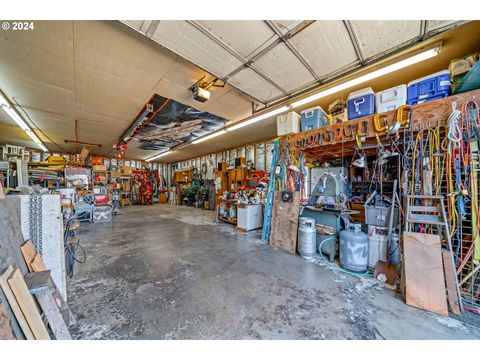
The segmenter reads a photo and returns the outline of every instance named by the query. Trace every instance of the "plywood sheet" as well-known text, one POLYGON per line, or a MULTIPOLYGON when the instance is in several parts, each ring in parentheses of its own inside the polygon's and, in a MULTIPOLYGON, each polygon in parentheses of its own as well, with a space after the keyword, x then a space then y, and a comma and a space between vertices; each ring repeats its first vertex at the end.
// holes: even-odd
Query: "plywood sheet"
POLYGON ((10 287, 8 283, 8 278, 13 274, 13 268, 10 266, 0 277, 0 285, 12 311, 22 330, 26 339, 29 340, 34 340, 35 338, 17 301, 15 296, 10 287))
POLYGON ((444 316, 448 316, 448 312, 445 288, 445 284, 440 237, 436 235, 408 232, 403 233, 406 298, 406 303, 412 306, 436 313, 444 316))
POLYGON ((50 337, 41 317, 33 298, 28 289, 19 269, 16 269, 8 279, 8 283, 21 309, 36 340, 49 340, 50 337))
POLYGON ((283 202, 281 195, 281 191, 275 191, 271 222, 270 245, 277 247, 292 254, 296 254, 297 242, 298 220, 299 214, 300 192, 293 192, 293 202, 283 202))
POLYGON ((10 325, 10 322, 7 313, 6 309, 3 303, 1 301, 0 303, 0 340, 14 340, 12 328, 10 325))
POLYGON ((447 251, 443 251, 442 254, 446 285, 447 287, 447 296, 449 305, 452 312, 459 315, 460 313, 459 295, 457 291, 456 281, 457 281, 456 277, 456 273, 454 271, 454 266, 452 266, 452 260, 453 262, 452 255, 447 251))
POLYGON ((22 254, 29 271, 32 272, 34 271, 31 265, 34 260, 37 253, 36 249, 35 249, 31 240, 27 240, 20 248, 22 254))

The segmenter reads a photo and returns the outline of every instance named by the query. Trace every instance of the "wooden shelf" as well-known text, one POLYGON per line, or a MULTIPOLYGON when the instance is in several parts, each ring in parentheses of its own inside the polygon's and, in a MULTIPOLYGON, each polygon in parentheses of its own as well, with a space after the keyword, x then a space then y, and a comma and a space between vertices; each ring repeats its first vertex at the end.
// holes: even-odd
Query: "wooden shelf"
POLYGON ((225 217, 220 216, 218 217, 220 221, 226 222, 234 225, 237 225, 237 221, 235 220, 233 220, 229 218, 225 218, 225 217))

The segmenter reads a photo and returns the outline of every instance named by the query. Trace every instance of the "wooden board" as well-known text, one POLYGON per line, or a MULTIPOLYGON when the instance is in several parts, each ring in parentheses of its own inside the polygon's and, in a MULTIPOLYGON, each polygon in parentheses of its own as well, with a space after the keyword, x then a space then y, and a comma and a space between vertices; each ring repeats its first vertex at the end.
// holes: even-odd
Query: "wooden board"
POLYGON ((3 303, 1 301, 0 304, 0 340, 12 340, 14 339, 12 327, 11 327, 9 318, 8 317, 6 309, 3 303))
POLYGON ((403 232, 404 259, 406 298, 406 303, 412 306, 436 313, 444 316, 448 316, 442 256, 441 243, 440 237, 436 235, 408 232, 403 232))
POLYGON ((74 325, 76 324, 76 321, 71 311, 60 292, 53 281, 50 276, 49 282, 49 286, 53 289, 52 295, 57 305, 58 306, 67 326, 74 325))
POLYGON ((33 271, 31 264, 34 260, 37 253, 37 252, 31 240, 27 240, 20 248, 26 264, 30 272, 34 272, 33 271))
POLYGON ((50 338, 46 327, 43 322, 37 307, 32 296, 29 292, 24 280, 18 267, 7 280, 10 287, 25 317, 36 340, 49 340, 50 338))
POLYGON ((452 265, 453 260, 451 255, 449 251, 442 251, 443 263, 444 268, 445 278, 447 289, 447 297, 450 308, 453 313, 458 315, 462 312, 460 310, 459 299, 459 295, 457 291, 456 280, 456 274, 453 269, 455 268, 452 265))
POLYGON ((271 222, 270 245, 277 247, 292 254, 296 254, 297 242, 298 220, 299 215, 300 193, 295 191, 293 194, 293 202, 283 202, 281 195, 281 191, 275 191, 271 222))
POLYGON ((15 296, 10 287, 8 283, 8 279, 13 272, 12 266, 8 266, 10 267, 0 276, 0 284, 11 309, 23 332, 26 339, 29 340, 34 340, 35 338, 17 301, 15 296))
POLYGON ((54 335, 56 340, 72 340, 70 333, 63 317, 52 295, 54 289, 50 289, 36 293, 35 296, 45 316, 54 335))
POLYGON ((31 264, 32 271, 35 272, 39 271, 43 271, 47 270, 45 265, 39 253, 37 253, 34 259, 31 264))
POLYGON ((24 277, 25 282, 30 293, 33 294, 44 291, 49 289, 50 270, 45 271, 40 271, 26 274, 24 277))

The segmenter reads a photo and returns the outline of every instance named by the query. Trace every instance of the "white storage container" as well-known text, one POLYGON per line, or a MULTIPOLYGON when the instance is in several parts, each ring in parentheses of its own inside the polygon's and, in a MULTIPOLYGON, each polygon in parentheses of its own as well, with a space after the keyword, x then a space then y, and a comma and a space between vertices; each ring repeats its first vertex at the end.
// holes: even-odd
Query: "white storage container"
POLYGON ((375 94, 375 99, 376 111, 378 114, 390 111, 393 111, 397 109, 401 106, 406 104, 407 98, 407 88, 406 83, 389 89, 387 89, 379 92, 375 94))
POLYGON ((245 232, 263 227, 263 206, 260 204, 239 204, 238 206, 237 229, 245 232))
POLYGON ((368 265, 369 269, 375 269, 376 264, 379 260, 384 261, 388 261, 388 240, 387 238, 388 228, 384 227, 380 227, 372 225, 368 225, 369 251, 368 261, 368 265))
POLYGON ((300 120, 301 116, 297 113, 293 111, 277 116, 277 136, 282 136, 287 135, 293 133, 298 133, 300 130, 300 120))

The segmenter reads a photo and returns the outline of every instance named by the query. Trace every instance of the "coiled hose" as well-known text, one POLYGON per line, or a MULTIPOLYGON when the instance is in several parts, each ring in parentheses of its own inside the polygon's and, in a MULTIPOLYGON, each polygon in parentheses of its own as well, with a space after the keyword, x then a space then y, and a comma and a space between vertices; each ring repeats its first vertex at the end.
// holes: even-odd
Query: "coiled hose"
POLYGON ((76 216, 72 216, 67 222, 65 226, 64 239, 64 248, 66 264, 66 270, 68 277, 72 278, 74 274, 74 268, 75 262, 82 263, 86 262, 86 252, 80 243, 80 239, 76 239, 76 241, 69 241, 70 229, 71 224, 76 220, 81 219, 76 216), (77 251, 81 251, 81 258, 77 257, 77 251))

